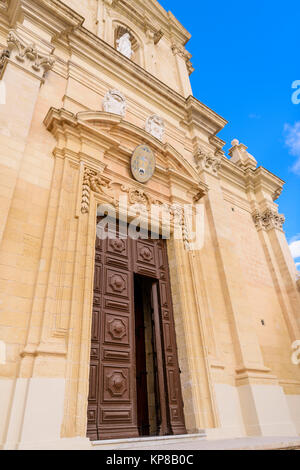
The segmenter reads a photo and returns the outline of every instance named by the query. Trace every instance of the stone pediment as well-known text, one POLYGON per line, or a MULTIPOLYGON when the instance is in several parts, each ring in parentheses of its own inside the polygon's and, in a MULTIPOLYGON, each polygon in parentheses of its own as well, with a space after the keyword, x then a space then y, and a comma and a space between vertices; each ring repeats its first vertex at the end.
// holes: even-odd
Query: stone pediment
POLYGON ((145 143, 151 146, 157 155, 157 164, 166 170, 172 171, 182 178, 186 178, 196 183, 200 182, 198 174, 191 164, 178 152, 169 143, 163 144, 157 139, 141 128, 123 119, 119 116, 103 112, 81 112, 77 114, 78 122, 86 123, 94 127, 108 132, 110 136, 120 140, 120 147, 124 148, 126 144, 122 142, 122 138, 125 138, 135 146, 141 143, 145 143))
POLYGON ((109 167, 111 163, 117 164, 126 169, 134 150, 140 144, 148 144, 156 155, 156 170, 153 178, 168 186, 176 186, 181 188, 181 192, 197 200, 207 192, 207 187, 201 181, 197 172, 187 160, 168 143, 164 144, 141 128, 125 120, 121 116, 104 112, 81 112, 76 115, 64 109, 57 109, 51 108, 44 121, 47 129, 55 135, 58 142, 55 152, 64 155, 71 153, 74 159, 87 159, 95 169, 109 167))

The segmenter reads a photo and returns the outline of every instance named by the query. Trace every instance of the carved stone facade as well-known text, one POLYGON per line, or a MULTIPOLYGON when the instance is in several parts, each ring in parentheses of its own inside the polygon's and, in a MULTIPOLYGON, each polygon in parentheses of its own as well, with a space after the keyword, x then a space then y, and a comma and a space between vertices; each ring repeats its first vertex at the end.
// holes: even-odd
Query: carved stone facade
POLYGON ((97 408, 88 407, 89 388, 96 391, 100 373, 103 386, 101 423, 116 423, 124 429, 129 421, 137 430, 132 402, 134 393, 133 354, 128 348, 134 334, 133 263, 161 285, 160 321, 165 325, 163 342, 170 414, 174 423, 183 421, 189 434, 204 430, 208 437, 242 437, 246 435, 296 435, 300 433, 300 369, 291 363, 291 344, 300 338, 300 294, 295 267, 283 229, 284 220, 275 203, 285 182, 257 164, 245 145, 234 139, 228 157, 223 150, 225 143, 217 136, 228 121, 193 97, 189 79, 190 55, 184 47, 191 36, 182 25, 155 0, 110 1, 13 0, 7 5, 0 1, 1 84, 6 90, 6 102, 0 106, 0 344, 5 346, 0 363, 0 449, 93 448, 87 436, 87 422, 97 424, 97 408), (130 260, 127 239, 105 240, 105 251, 96 236, 101 206, 111 206, 119 221, 128 214, 126 222, 157 209, 154 234, 163 236, 164 220, 170 220, 170 235, 166 240, 141 240, 130 260), (139 145, 150 147, 156 159, 155 172, 146 183, 135 181, 131 171, 131 157, 139 145), (134 53, 129 60, 117 50, 116 30, 130 31, 134 53), (181 385, 185 413, 172 398, 181 385), (177 383, 174 377, 175 350, 181 372, 177 383), (183 209, 186 205, 195 216, 192 224, 183 209), (106 344, 102 351, 92 340, 96 337, 106 344), (196 250, 193 237, 197 229, 201 236, 196 250), (176 334, 170 335, 171 310, 176 334))

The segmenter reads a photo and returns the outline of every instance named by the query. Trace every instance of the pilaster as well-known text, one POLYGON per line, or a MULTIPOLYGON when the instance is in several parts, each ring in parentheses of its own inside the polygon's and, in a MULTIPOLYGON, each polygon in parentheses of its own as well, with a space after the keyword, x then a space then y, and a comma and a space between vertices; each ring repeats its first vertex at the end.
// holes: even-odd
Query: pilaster
POLYGON ((189 75, 193 70, 190 60, 192 56, 187 52, 183 46, 179 46, 175 44, 172 45, 172 50, 175 57, 176 65, 181 86, 182 93, 185 98, 189 97, 192 93, 191 82, 190 84, 189 75))
POLYGON ((40 88, 44 82, 46 73, 53 67, 54 60, 51 54, 53 48, 45 42, 36 46, 29 30, 20 24, 16 30, 10 30, 7 39, 7 49, 2 52, 0 71, 1 79, 4 84, 6 92, 6 101, 0 108, 0 132, 2 140, 1 151, 1 182, 2 190, 0 218, 0 245, 2 240, 20 168, 21 163, 25 149, 35 107, 40 88))
POLYGON ((210 188, 206 197, 206 208, 215 246, 220 276, 222 280, 224 298, 226 303, 229 323, 231 327, 232 338, 236 355, 236 374, 237 385, 241 374, 247 374, 255 371, 260 374, 265 375, 269 373, 269 369, 264 364, 262 354, 255 329, 247 296, 247 280, 236 252, 226 207, 224 202, 219 174, 222 165, 223 153, 219 150, 213 151, 202 146, 198 148, 195 154, 195 160, 202 179, 210 188))
POLYGON ((257 229, 260 240, 266 256, 274 284, 290 335, 292 341, 300 338, 300 299, 299 292, 297 288, 297 272, 296 267, 291 255, 283 228, 285 220, 284 216, 278 212, 278 205, 274 202, 280 195, 283 185, 282 181, 267 172, 260 167, 254 174, 247 174, 247 193, 253 210, 252 214, 254 223, 257 229))

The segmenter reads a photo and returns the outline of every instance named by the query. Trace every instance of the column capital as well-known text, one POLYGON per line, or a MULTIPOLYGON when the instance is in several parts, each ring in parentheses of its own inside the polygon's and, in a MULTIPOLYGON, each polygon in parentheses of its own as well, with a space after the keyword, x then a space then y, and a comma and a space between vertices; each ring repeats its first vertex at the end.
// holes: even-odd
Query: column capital
POLYGON ((8 62, 13 63, 14 64, 30 73, 43 82, 47 71, 51 70, 55 62, 54 57, 50 54, 46 54, 39 50, 35 43, 26 42, 16 30, 12 29, 8 32, 7 43, 7 48, 2 51, 0 59, 0 72, 2 76, 8 62))
POLYGON ((218 174, 222 164, 222 159, 223 153, 220 151, 216 151, 214 154, 212 151, 208 150, 201 146, 199 146, 194 155, 194 158, 199 172, 203 171, 207 171, 214 176, 218 176, 218 174))
POLYGON ((174 55, 177 55, 185 60, 187 68, 189 75, 190 75, 194 72, 195 68, 194 70, 191 60, 192 56, 192 54, 187 51, 184 46, 174 43, 173 43, 171 47, 172 51, 174 55))
POLYGON ((268 208, 262 211, 257 209, 252 213, 253 220, 257 229, 260 230, 262 229, 268 231, 272 229, 278 229, 283 231, 283 225, 285 221, 284 215, 277 213, 279 212, 275 209, 268 208))

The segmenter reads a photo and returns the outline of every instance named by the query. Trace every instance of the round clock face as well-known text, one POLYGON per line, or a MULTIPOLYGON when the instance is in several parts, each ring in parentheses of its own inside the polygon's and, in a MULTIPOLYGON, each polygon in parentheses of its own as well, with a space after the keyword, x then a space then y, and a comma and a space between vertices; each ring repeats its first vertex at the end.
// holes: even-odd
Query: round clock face
POLYGON ((131 169, 133 176, 138 182, 145 183, 150 180, 154 173, 156 163, 155 156, 151 149, 146 145, 139 145, 135 150, 132 156, 131 161, 131 169))

